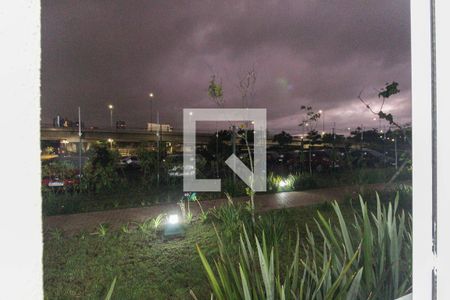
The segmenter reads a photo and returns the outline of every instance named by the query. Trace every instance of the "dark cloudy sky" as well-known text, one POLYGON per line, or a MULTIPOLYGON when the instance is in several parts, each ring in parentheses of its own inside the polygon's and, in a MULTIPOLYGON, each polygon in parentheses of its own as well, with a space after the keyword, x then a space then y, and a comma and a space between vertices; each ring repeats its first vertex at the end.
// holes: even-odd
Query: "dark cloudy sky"
POLYGON ((337 129, 362 124, 370 128, 380 125, 356 98, 363 88, 363 94, 373 105, 378 106, 375 88, 382 88, 386 82, 399 81, 401 93, 389 99, 384 110, 398 116, 401 122, 408 122, 411 116, 410 67, 410 17, 408 0, 341 0, 337 1, 311 0, 270 0, 184 1, 167 0, 139 1, 89 1, 43 0, 42 6, 42 123, 49 123, 56 114, 75 119, 79 105, 86 125, 106 126, 109 122, 108 103, 115 105, 115 117, 125 120, 130 127, 144 127, 150 116, 149 92, 155 92, 154 111, 160 110, 161 122, 180 127, 183 108, 210 108, 215 106, 207 96, 209 78, 214 72, 223 82, 226 107, 242 107, 237 85, 240 77, 254 67, 257 75, 254 98, 250 102, 250 107, 267 108, 269 130, 276 131, 283 129, 295 133, 300 131, 298 125, 301 118, 300 105, 309 105, 323 110, 327 130, 336 122, 337 129))

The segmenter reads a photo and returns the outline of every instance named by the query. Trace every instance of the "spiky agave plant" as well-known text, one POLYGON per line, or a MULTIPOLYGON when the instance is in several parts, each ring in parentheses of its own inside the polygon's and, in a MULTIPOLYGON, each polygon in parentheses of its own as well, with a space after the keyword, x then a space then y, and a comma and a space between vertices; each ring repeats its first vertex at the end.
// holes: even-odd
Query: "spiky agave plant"
POLYGON ((397 213, 398 193, 393 204, 389 203, 387 208, 381 204, 377 193, 377 210, 373 213, 369 212, 367 205, 360 196, 361 212, 353 211, 353 220, 348 225, 336 201, 332 204, 337 220, 337 226, 318 212, 317 226, 320 233, 316 238, 307 227, 307 236, 303 246, 304 256, 300 259, 300 239, 298 234, 290 265, 281 267, 277 245, 268 245, 263 232, 261 244, 256 236, 254 246, 250 241, 245 226, 240 237, 239 259, 229 256, 218 234, 220 257, 214 262, 215 272, 199 247, 197 248, 208 277, 213 295, 218 299, 394 299, 411 291, 411 215, 405 216, 405 212, 397 213))
POLYGON ((214 297, 219 299, 343 299, 343 295, 351 295, 355 297, 359 291, 359 281, 361 277, 361 270, 353 275, 350 271, 353 261, 357 258, 358 252, 347 259, 346 264, 339 269, 332 262, 330 255, 325 254, 323 266, 319 266, 313 261, 300 259, 300 238, 298 233, 294 252, 290 264, 283 269, 280 265, 279 252, 267 244, 264 233, 261 244, 255 235, 255 246, 251 243, 245 227, 240 237, 240 248, 239 261, 237 262, 225 252, 223 244, 219 237, 220 258, 214 262, 215 272, 197 244, 197 249, 206 272, 214 297))
MULTIPOLYGON (((411 275, 412 269, 412 218, 410 214, 406 216, 404 211, 398 212, 399 196, 398 192, 393 203, 388 203, 387 208, 380 203, 379 195, 376 193, 377 203, 376 212, 369 212, 367 205, 360 196, 360 212, 354 210, 353 223, 349 226, 343 216, 339 206, 336 202, 332 203, 339 224, 334 226, 319 213, 319 219, 317 223, 322 238, 326 243, 328 248, 334 257, 335 261, 342 261, 346 255, 352 255, 361 244, 361 250, 352 267, 352 271, 363 268, 361 287, 358 299, 395 299, 409 292, 412 287, 411 275)), ((309 232, 308 239, 313 241, 313 237, 309 232)))

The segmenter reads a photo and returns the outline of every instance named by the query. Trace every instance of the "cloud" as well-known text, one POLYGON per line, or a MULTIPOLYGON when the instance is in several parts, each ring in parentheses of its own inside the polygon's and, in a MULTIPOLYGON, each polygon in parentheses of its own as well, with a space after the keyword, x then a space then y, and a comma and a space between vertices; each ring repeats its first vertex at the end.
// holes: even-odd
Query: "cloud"
POLYGON ((367 122, 367 111, 356 99, 362 88, 366 96, 374 100, 374 89, 382 88, 386 82, 394 80, 400 83, 401 94, 393 97, 386 109, 401 115, 402 120, 409 121, 411 115, 410 88, 410 30, 409 1, 356 1, 352 0, 332 1, 240 1, 107 1, 53 1, 43 0, 42 8, 42 120, 48 124, 57 113, 75 119, 77 107, 80 106, 86 123, 99 126, 109 125, 109 117, 106 105, 112 102, 115 106, 115 116, 126 121, 132 127, 144 127, 150 116, 149 91, 156 93, 154 108, 160 111, 162 122, 181 126, 181 109, 187 107, 215 107, 207 96, 207 86, 211 75, 215 73, 223 83, 227 107, 242 107, 238 85, 239 80, 248 69, 255 68, 257 75, 255 95, 249 106, 268 108, 269 125, 275 130, 282 127, 296 132, 301 115, 299 107, 305 103, 326 111, 326 122, 336 122, 344 127, 367 122))

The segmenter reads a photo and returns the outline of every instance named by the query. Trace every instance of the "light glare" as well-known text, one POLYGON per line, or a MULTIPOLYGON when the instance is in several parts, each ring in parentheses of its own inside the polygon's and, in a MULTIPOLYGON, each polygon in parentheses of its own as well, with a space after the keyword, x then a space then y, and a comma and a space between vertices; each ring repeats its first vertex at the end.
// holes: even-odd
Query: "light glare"
POLYGON ((173 215, 169 215, 168 220, 169 223, 172 224, 177 224, 179 223, 179 219, 178 215, 174 214, 173 215))
POLYGON ((279 186, 283 188, 284 187, 286 187, 288 183, 284 180, 282 180, 279 182, 279 186))

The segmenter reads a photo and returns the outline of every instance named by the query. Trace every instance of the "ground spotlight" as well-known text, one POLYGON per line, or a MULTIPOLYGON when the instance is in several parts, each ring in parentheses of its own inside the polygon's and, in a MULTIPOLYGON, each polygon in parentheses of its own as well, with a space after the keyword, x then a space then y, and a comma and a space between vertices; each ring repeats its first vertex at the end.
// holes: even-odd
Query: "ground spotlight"
POLYGON ((166 224, 165 224, 163 236, 165 240, 178 237, 183 237, 185 232, 183 227, 181 223, 180 224, 180 219, 178 214, 169 214, 166 220, 166 224))
POLYGON ((171 214, 173 215, 169 215, 168 219, 168 223, 171 224, 178 224, 179 222, 179 218, 177 214, 171 214))
POLYGON ((281 180, 279 183, 279 187, 283 188, 287 186, 288 184, 289 183, 285 180, 281 180))

